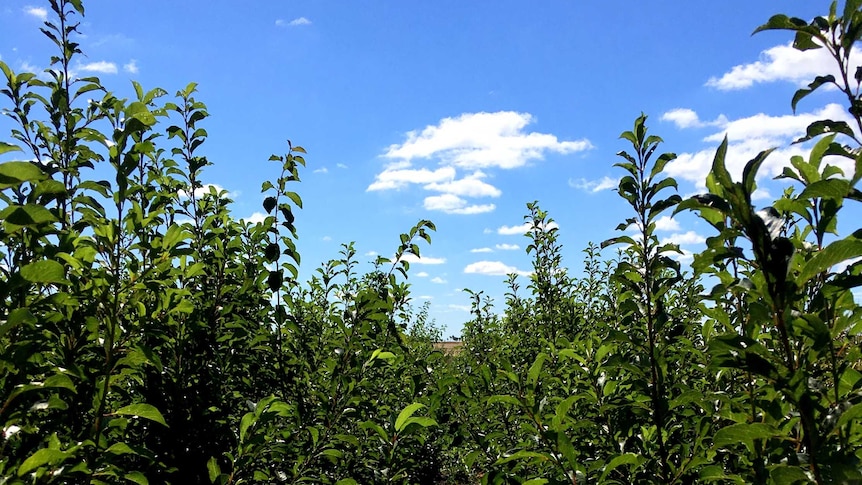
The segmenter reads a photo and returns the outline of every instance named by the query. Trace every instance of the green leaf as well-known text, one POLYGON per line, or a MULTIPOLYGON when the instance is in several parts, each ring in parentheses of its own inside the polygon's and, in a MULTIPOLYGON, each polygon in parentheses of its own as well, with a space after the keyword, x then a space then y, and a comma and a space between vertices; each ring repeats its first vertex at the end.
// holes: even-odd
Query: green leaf
POLYGON ((847 238, 835 241, 828 245, 812 257, 803 267, 796 279, 800 286, 816 275, 826 271, 837 264, 862 255, 862 240, 858 239, 853 236, 847 238))
POLYGON ((211 457, 207 463, 207 467, 209 478, 212 483, 215 483, 217 479, 221 474, 221 470, 218 462, 215 457, 211 457))
MULTIPOLYGON (((0 141, 0 155, 10 152, 17 151, 23 151, 19 146, 0 141)), ((18 163, 27 163, 25 162, 15 162, 18 163)), ((3 164, 0 164, 1 168, 3 164)))
POLYGON ((44 448, 37 451, 23 462, 18 469, 17 473, 19 477, 23 476, 31 471, 46 465, 56 466, 70 456, 69 452, 65 452, 55 449, 44 448))
POLYGON ((603 482, 607 476, 607 475, 620 466, 625 465, 632 465, 639 466, 645 460, 642 456, 631 453, 627 453, 615 457, 606 465, 599 482, 603 482))
POLYGON ((336 481, 336 485, 358 485, 358 484, 355 479, 349 478, 344 478, 346 479, 342 479, 337 482, 336 481))
POLYGON ((36 323, 36 319, 30 310, 31 309, 24 307, 26 308, 18 308, 11 311, 7 317, 7 321, 0 326, 0 339, 11 330, 23 323, 31 324, 36 323))
POLYGON ((139 417, 153 421, 168 427, 160 411, 152 405, 143 403, 127 405, 112 413, 116 415, 125 415, 139 417))
POLYGON ((53 223, 58 220, 53 213, 43 206, 38 204, 27 204, 25 205, 11 205, 0 211, 0 220, 5 220, 7 227, 7 231, 11 232, 14 229, 10 226, 35 226, 48 223, 53 223))
POLYGON ((740 423, 725 427, 718 431, 714 437, 714 446, 719 447, 746 442, 750 442, 756 439, 765 439, 775 437, 780 435, 779 430, 770 425, 762 423, 740 423))
POLYGON ((115 443, 106 449, 105 452, 116 455, 131 454, 137 454, 130 446, 123 442, 115 443))
POLYGON ((396 419, 395 424, 395 430, 400 433, 407 425, 407 420, 418 410, 426 406, 422 404, 413 402, 401 411, 396 419))
POLYGON ((526 481, 521 484, 522 485, 544 485, 548 483, 548 480, 543 478, 535 478, 526 481))
POLYGON ((770 477, 773 481, 773 483, 785 485, 792 485, 801 482, 806 484, 811 483, 808 477, 801 467, 782 465, 776 465, 770 469, 770 477))
POLYGON ((65 278, 64 266, 54 260, 43 260, 28 264, 21 268, 20 273, 23 279, 33 283, 58 284, 70 284, 65 278))
POLYGON ((817 181, 807 185, 803 191, 798 195, 798 199, 824 198, 840 199, 846 197, 849 193, 851 188, 849 182, 843 179, 828 179, 817 181))
POLYGON ((842 413, 839 418, 837 422, 837 426, 841 427, 851 422, 858 423, 859 421, 858 417, 862 416, 862 403, 857 403, 842 413))
POLYGON ((823 85, 829 83, 835 83, 835 78, 831 74, 826 76, 817 76, 814 81, 808 85, 808 88, 802 88, 796 91, 792 98, 791 104, 792 110, 795 114, 798 102, 810 94, 823 85))
POLYGON ((156 117, 152 114, 144 103, 136 101, 130 104, 126 109, 125 114, 127 118, 131 118, 140 121, 143 125, 148 127, 156 124, 156 117))
POLYGON ((124 477, 126 480, 130 481, 139 485, 147 485, 149 484, 148 480, 144 474, 138 471, 134 471, 126 474, 124 477))
POLYGON ((539 375, 543 366, 545 362, 548 358, 548 355, 541 351, 537 356, 534 362, 531 366, 528 372, 527 377, 526 383, 528 387, 533 388, 535 387, 538 380, 539 375))
POLYGON ((263 207, 268 214, 272 212, 272 210, 276 207, 277 203, 277 198, 272 196, 270 196, 265 198, 263 203, 263 207))

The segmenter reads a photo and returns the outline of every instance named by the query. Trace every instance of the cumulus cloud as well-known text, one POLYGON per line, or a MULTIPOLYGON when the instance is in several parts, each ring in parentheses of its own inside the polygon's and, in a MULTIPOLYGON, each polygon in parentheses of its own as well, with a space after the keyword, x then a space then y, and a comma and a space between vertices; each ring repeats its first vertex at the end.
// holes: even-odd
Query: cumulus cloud
POLYGON ((712 121, 705 121, 701 120, 696 112, 687 108, 678 108, 667 112, 662 115, 661 120, 673 122, 679 129, 692 128, 696 128, 708 126, 720 126, 727 123, 727 118, 723 115, 719 115, 719 117, 712 121))
MULTIPOLYGON (((783 81, 799 84, 805 84, 813 80, 815 76, 827 73, 838 74, 834 61, 826 49, 799 51, 792 47, 792 43, 775 46, 761 52, 760 59, 754 62, 735 66, 729 71, 718 77, 711 77, 705 85, 721 90, 736 90, 748 88, 755 84, 783 81)), ((860 65, 860 50, 854 47, 851 52, 850 66, 860 65)))
POLYGON ((267 215, 261 212, 255 212, 250 216, 243 219, 253 224, 261 223, 266 219, 267 215))
POLYGON ((669 216, 662 216, 655 221, 655 230, 660 231, 680 231, 680 225, 676 220, 669 216))
POLYGON ((682 245, 699 244, 705 242, 705 237, 693 231, 688 231, 684 233, 675 233, 662 240, 663 244, 672 243, 682 245))
POLYGON ((137 62, 134 58, 127 63, 123 65, 123 70, 128 73, 133 74, 138 74, 139 72, 139 67, 137 66, 137 62))
POLYGON ((577 180, 569 179, 568 184, 571 187, 589 192, 594 193, 610 189, 617 189, 620 179, 605 176, 598 180, 588 180, 581 178, 577 180))
POLYGON ((496 243, 495 248, 499 250, 517 250, 521 248, 516 244, 511 244, 503 243, 501 244, 497 244, 496 243))
POLYGON ((425 197, 424 208, 452 214, 473 214, 494 211, 494 204, 468 202, 465 198, 495 198, 501 196, 502 191, 487 181, 489 170, 503 170, 521 167, 532 161, 541 160, 549 153, 569 154, 593 148, 587 139, 573 141, 559 140, 555 135, 527 131, 526 127, 535 120, 529 113, 502 111, 493 113, 466 113, 457 117, 445 118, 435 125, 408 132, 403 143, 390 145, 382 156, 391 161, 369 186, 366 191, 400 189, 412 185, 420 185, 425 190, 439 192, 439 196, 425 197), (421 167, 427 163, 433 168, 421 167))
POLYGON ((574 141, 561 141, 554 135, 534 132, 526 133, 523 129, 535 119, 528 113, 502 111, 493 113, 466 113, 454 118, 445 118, 436 125, 428 126, 422 130, 408 132, 405 143, 391 145, 383 156, 392 160, 436 159, 454 166, 470 170, 489 167, 512 168, 523 166, 529 161, 543 158, 546 152, 565 154, 591 149, 593 145, 586 139, 574 141))
POLYGON ((97 61, 77 66, 76 70, 84 72, 93 72, 105 74, 116 74, 118 71, 116 64, 111 62, 105 61, 97 61))
POLYGON ((451 181, 455 178, 456 170, 452 167, 442 167, 433 171, 425 168, 419 169, 405 169, 399 168, 385 170, 376 176, 376 180, 365 191, 374 191, 395 189, 399 189, 405 187, 410 184, 430 184, 451 181))
MULTIPOLYGON (((515 226, 508 226, 504 225, 498 228, 496 232, 501 235, 523 235, 531 230, 531 222, 526 222, 522 224, 515 226)), ((557 223, 552 221, 544 226, 542 229, 547 230, 554 229, 559 227, 557 223)))
POLYGON ((472 174, 464 178, 457 180, 450 180, 443 182, 433 182, 424 186, 425 190, 437 191, 460 196, 475 197, 499 197, 502 192, 497 188, 481 180, 486 176, 482 171, 477 171, 472 174))
POLYGON ((416 273, 414 276, 422 278, 427 277, 430 275, 426 272, 423 271, 416 273))
POLYGON ((307 18, 305 17, 299 17, 292 20, 287 24, 290 26, 296 26, 309 25, 313 23, 307 18))
POLYGON ((432 283, 439 284, 446 284, 447 282, 446 280, 440 277, 435 277, 430 280, 432 283))
POLYGON ((423 205, 426 210, 439 211, 450 214, 474 214, 490 212, 495 209, 495 204, 479 204, 471 205, 465 200, 453 194, 447 193, 437 196, 430 196, 425 198, 423 205))
MULTIPOLYGON (((215 189, 216 193, 224 197, 233 198, 240 194, 237 192, 229 192, 221 186, 216 184, 204 184, 203 186, 198 188, 194 190, 194 194, 196 198, 204 197, 203 196, 210 193, 210 188, 215 189)), ((180 198, 188 198, 189 194, 184 190, 177 191, 180 198)))
POLYGON ((488 253, 493 252, 493 249, 489 247, 484 247, 480 248, 475 248, 470 250, 471 253, 488 253))
POLYGON ((40 7, 26 6, 23 11, 27 14, 37 18, 43 21, 46 21, 48 17, 48 12, 46 8, 40 7))
MULTIPOLYGON (((418 264, 437 265, 446 263, 446 258, 437 258, 425 256, 417 257, 412 254, 406 253, 402 256, 401 260, 406 261, 411 264, 418 264)), ((394 259, 394 255, 393 257, 390 259, 394 259)))
POLYGON ((516 274, 524 276, 530 275, 531 271, 524 271, 499 261, 484 261, 484 260, 469 264, 464 268, 463 272, 467 274, 477 274, 499 276, 505 276, 509 274, 516 274))
MULTIPOLYGON (((791 145, 792 141, 804 135, 809 124, 818 120, 829 119, 851 121, 840 105, 832 103, 812 112, 789 115, 772 116, 763 113, 724 122, 715 133, 706 136, 703 140, 711 145, 699 151, 682 153, 665 167, 665 172, 672 177, 693 182, 701 189, 705 188, 705 179, 711 168, 717 145, 726 135, 729 143, 727 155, 725 162, 730 173, 738 180, 746 163, 763 150, 782 146, 767 158, 758 174, 759 179, 766 177, 779 175, 793 156, 806 156, 807 150, 799 145, 791 145)), ((837 165, 848 173, 853 172, 850 164, 839 158, 831 157, 826 162, 837 165)))

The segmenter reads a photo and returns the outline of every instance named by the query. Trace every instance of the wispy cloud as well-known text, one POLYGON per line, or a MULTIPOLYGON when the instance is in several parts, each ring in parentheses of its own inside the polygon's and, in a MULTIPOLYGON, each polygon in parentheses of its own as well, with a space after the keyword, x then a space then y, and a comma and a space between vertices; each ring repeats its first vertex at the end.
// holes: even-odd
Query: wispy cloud
POLYGON ((341 163, 337 163, 336 166, 338 168, 342 169, 346 169, 349 167, 345 164, 341 163))
POLYGON ((414 276, 422 278, 427 277, 430 275, 426 272, 422 271, 415 274, 414 276))
POLYGON ((618 187, 619 179, 605 176, 598 180, 587 180, 583 178, 577 180, 569 179, 568 183, 571 187, 589 192, 594 193, 610 189, 614 189, 618 187))
POLYGON ((27 14, 37 18, 43 21, 46 21, 48 17, 48 12, 46 8, 40 7, 27 6, 22 10, 27 14))
POLYGON ((324 167, 323 167, 313 170, 313 173, 320 173, 325 174, 329 172, 328 168, 324 167))
POLYGON ((516 274, 524 276, 531 275, 530 271, 521 270, 516 267, 507 265, 505 263, 498 261, 479 261, 467 265, 464 269, 463 272, 467 274, 477 274, 497 276, 504 276, 510 274, 516 274))
POLYGON ((480 248, 475 248, 470 250, 471 253, 489 253, 493 252, 493 249, 489 247, 484 247, 480 248))
POLYGON ((432 283, 439 284, 446 284, 447 282, 448 281, 440 277, 435 277, 430 280, 432 283))

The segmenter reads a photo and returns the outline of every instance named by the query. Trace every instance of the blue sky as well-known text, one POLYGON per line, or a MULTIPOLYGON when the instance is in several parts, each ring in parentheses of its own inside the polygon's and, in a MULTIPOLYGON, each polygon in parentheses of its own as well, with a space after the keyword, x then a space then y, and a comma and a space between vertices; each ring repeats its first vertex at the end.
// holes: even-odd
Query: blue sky
MULTIPOLYGON (((132 78, 147 88, 161 87, 172 93, 192 82, 199 83, 198 99, 207 103, 211 117, 204 123, 210 137, 203 150, 213 164, 204 179, 231 192, 236 217, 260 218, 260 183, 278 176, 278 167, 266 158, 287 149, 287 139, 308 149, 308 166, 298 187, 306 206, 297 216, 303 275, 308 276, 322 261, 337 257, 340 243, 354 241, 362 261, 393 253, 402 234, 420 219, 432 219, 439 229, 410 274, 415 304, 431 300, 431 314, 449 335, 460 331, 470 299, 461 289, 485 290, 502 310, 505 272, 529 273, 528 239, 520 235, 527 202, 537 200, 559 226, 565 264, 578 275, 587 243, 612 237, 616 225, 631 214, 614 189, 622 171, 614 166, 617 151, 628 148, 618 137, 644 111, 652 132, 665 138, 663 149, 681 155, 665 169, 679 181, 681 195, 700 192, 715 148, 726 133, 730 140, 730 166, 737 171, 762 148, 779 147, 762 170, 760 200, 765 206, 781 193, 781 184, 771 181, 793 154, 804 154, 804 147, 789 145, 814 119, 846 117, 834 92, 818 93, 801 102, 794 116, 789 103, 794 90, 833 68, 820 50, 801 54, 789 48, 790 35, 771 31, 751 37, 751 32, 776 12, 809 19, 828 11, 828 1, 633 2, 395 1, 335 2, 324 0, 247 2, 154 0, 146 2, 87 2, 79 40, 86 55, 76 67, 82 75, 98 75, 109 89, 130 97, 132 78)), ((0 58, 16 71, 46 68, 51 46, 39 31, 48 2, 5 0, 0 5, 0 58)), ((678 242, 685 251, 696 251, 710 231, 693 217, 682 216, 659 224, 660 238, 678 242)))

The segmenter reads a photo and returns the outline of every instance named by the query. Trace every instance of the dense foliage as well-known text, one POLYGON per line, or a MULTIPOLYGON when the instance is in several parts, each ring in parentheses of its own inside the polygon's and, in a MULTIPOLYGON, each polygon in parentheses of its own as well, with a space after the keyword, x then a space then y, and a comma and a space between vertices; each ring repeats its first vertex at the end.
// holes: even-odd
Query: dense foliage
POLYGON ((263 184, 265 221, 253 224, 233 217, 228 197, 203 183, 206 109, 191 84, 174 95, 134 83, 135 99, 118 99, 96 78, 77 78, 70 68, 81 51, 72 38, 85 11, 80 0, 49 0, 54 17, 41 29, 58 50, 44 73, 17 73, 2 62, 4 107, 15 126, 0 152, 26 160, 0 162, 0 483, 421 483, 425 484, 512 483, 862 483, 862 311, 850 292, 862 283, 862 229, 837 225, 843 205, 862 201, 857 185, 862 176, 862 68, 849 65, 850 52, 862 36, 862 7, 854 0, 810 22, 778 15, 759 28, 794 31, 796 49, 827 49, 840 75, 821 75, 792 98, 792 109, 812 91, 831 84, 844 97, 854 125, 838 120, 815 121, 800 142, 811 148, 808 158, 793 157, 781 177, 791 182, 783 196, 767 209, 752 205, 758 170, 770 152, 759 154, 736 182, 725 167, 726 142, 718 149, 706 184, 709 193, 682 200, 663 168, 675 155, 657 152, 662 139, 649 133, 643 114, 621 137, 631 148, 620 153, 620 195, 631 207, 631 217, 620 223, 621 236, 587 248, 582 278, 569 275, 551 217, 535 203, 527 205, 533 272, 525 281, 512 274, 502 314, 482 292, 473 293, 472 319, 465 324, 461 351, 446 355, 432 345, 440 336, 424 309, 411 306, 406 255, 417 255, 435 225, 423 220, 400 237, 393 259, 379 258, 373 270, 360 275, 352 243, 305 282, 298 282, 295 216, 303 201, 295 191, 306 150, 288 143, 287 154, 270 157, 279 176, 263 184), (674 257, 679 247, 661 243, 653 232, 660 215, 692 210, 715 230, 687 273, 674 257), (834 161, 843 159, 855 170, 844 173, 834 161), (601 255, 607 245, 618 249, 610 259, 601 255))

